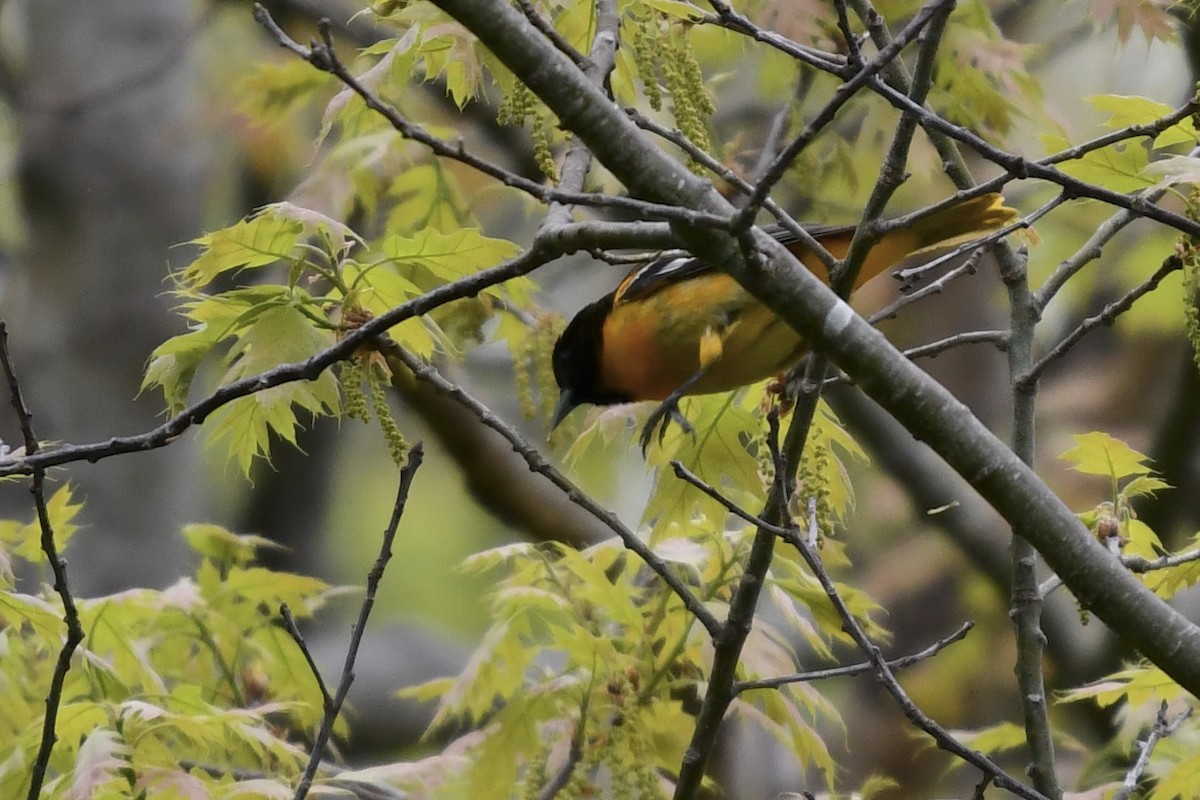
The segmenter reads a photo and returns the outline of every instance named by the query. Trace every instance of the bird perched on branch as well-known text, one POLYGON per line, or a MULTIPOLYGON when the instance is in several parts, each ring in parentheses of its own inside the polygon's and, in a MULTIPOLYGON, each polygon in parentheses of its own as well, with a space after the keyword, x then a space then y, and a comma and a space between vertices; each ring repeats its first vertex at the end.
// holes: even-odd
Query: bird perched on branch
MULTIPOLYGON (((560 396, 551 427, 556 427, 574 407, 585 403, 604 405, 646 400, 662 401, 642 430, 641 443, 646 450, 652 430, 661 423, 660 438, 670 418, 690 429, 676 406, 682 396, 727 391, 778 374, 796 364, 807 349, 799 334, 721 270, 697 257, 657 258, 632 270, 614 291, 582 308, 570 322, 555 345, 552 360, 560 396)), ((905 260, 978 240, 1015 222, 1019 216, 997 193, 973 198, 917 219, 911 225, 887 232, 869 249, 853 289, 905 260)), ((851 226, 805 226, 808 233, 837 259, 845 257, 855 228, 851 226)), ((782 228, 773 225, 765 229, 827 284, 825 265, 802 241, 782 228)))

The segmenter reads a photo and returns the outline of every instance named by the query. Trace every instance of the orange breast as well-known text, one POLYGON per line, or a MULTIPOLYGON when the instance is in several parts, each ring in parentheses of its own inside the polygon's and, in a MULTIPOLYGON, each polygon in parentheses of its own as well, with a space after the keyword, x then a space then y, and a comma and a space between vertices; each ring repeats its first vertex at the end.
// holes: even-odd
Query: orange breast
POLYGON ((685 281, 627 303, 617 302, 605 321, 603 332, 602 368, 607 390, 623 393, 635 399, 663 400, 700 370, 700 342, 707 329, 722 332, 723 353, 704 378, 694 384, 691 395, 726 391, 770 377, 794 363, 804 351, 800 337, 724 273, 715 273, 685 281))

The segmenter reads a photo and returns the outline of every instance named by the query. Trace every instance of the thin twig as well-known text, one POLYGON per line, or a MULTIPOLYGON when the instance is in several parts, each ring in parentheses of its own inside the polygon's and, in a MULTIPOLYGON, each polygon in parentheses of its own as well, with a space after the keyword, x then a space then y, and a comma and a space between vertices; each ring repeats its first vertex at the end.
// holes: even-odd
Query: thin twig
MULTIPOLYGON (((582 758, 583 752, 581 738, 577 735, 572 738, 566 759, 554 776, 545 784, 536 796, 536 800, 553 800, 558 794, 566 786, 582 758)), ((581 730, 584 723, 581 718, 580 725, 581 730)))
MULTIPOLYGON (((789 684, 855 676, 874 670, 874 665, 868 661, 770 678, 741 681, 735 684, 734 690, 738 693, 758 689, 774 689, 789 684)), ((974 628, 974 623, 969 620, 948 636, 938 640, 919 652, 885 661, 891 670, 903 669, 925 660, 929 659, 950 645, 963 639, 974 628)))
POLYGON ((747 229, 753 222, 755 216, 772 189, 799 155, 825 126, 832 122, 838 112, 859 90, 873 81, 879 71, 885 68, 920 32, 932 19, 952 4, 951 0, 935 0, 922 8, 888 47, 883 49, 869 62, 847 79, 837 90, 821 111, 808 122, 803 130, 776 157, 767 171, 758 181, 744 208, 739 212, 735 227, 739 229, 747 229))
MULTIPOLYGON (((599 0, 596 4, 596 30, 589 56, 579 63, 584 74, 592 84, 604 88, 615 65, 616 52, 618 44, 619 17, 614 0, 599 0)), ((582 191, 592 164, 592 153, 576 134, 568 146, 560 174, 559 190, 576 193, 582 191)), ((572 206, 552 202, 538 232, 571 222, 572 206)))
POLYGON ((972 794, 972 800, 986 800, 986 789, 993 784, 993 780, 991 774, 984 774, 976 785, 972 794))
MULTIPOLYGON (((869 84, 897 109, 917 114, 923 127, 943 134, 975 150, 979 155, 1001 167, 1006 174, 979 186, 994 189, 1013 180, 1035 178, 1060 186, 1069 198, 1092 198, 1120 208, 1128 209, 1137 216, 1149 218, 1188 234, 1200 236, 1200 223, 1150 202, 1145 194, 1123 194, 1068 175, 1054 166, 1055 159, 1063 160, 1061 154, 1037 160, 1033 160, 999 149, 968 129, 951 123, 929 110, 912 102, 907 96, 875 77, 869 84)), ((1132 126, 1138 130, 1126 136, 1142 136, 1139 126, 1132 126)), ((1125 129, 1105 137, 1109 140, 1118 133, 1127 133, 1125 129)))
POLYGON ((423 460, 423 444, 417 441, 410 449, 407 462, 400 472, 396 498, 393 507, 391 517, 383 535, 379 553, 367 575, 366 590, 357 620, 353 626, 341 676, 336 693, 330 702, 326 702, 324 717, 317 734, 307 766, 292 800, 303 800, 307 795, 322 759, 338 715, 355 677, 354 672, 358 652, 385 568, 392 555, 392 547, 409 495, 413 479, 423 460))
POLYGON ((323 708, 327 709, 332 706, 334 699, 330 693, 319 668, 307 645, 305 640, 287 603, 282 603, 279 612, 286 631, 301 651, 322 695, 323 708))
POLYGON ((722 625, 713 614, 673 571, 668 563, 661 558, 613 513, 587 495, 551 464, 511 426, 460 387, 444 378, 436 368, 410 353, 389 338, 379 337, 374 344, 388 360, 395 359, 419 380, 426 382, 438 393, 449 397, 467 408, 486 426, 500 434, 526 462, 531 471, 543 475, 564 493, 569 500, 589 512, 616 534, 625 546, 641 558, 668 586, 679 598, 690 613, 714 636, 720 632, 722 625))
POLYGON ((790 533, 787 528, 771 523, 759 516, 753 514, 735 503, 690 470, 678 460, 672 460, 670 464, 676 476, 680 479, 691 484, 722 505, 729 511, 747 522, 781 537, 790 533))
POLYGON ((847 7, 846 0, 834 0, 833 4, 837 18, 837 26, 842 35, 843 41, 846 51, 847 64, 854 69, 860 69, 864 63, 858 35, 854 32, 851 26, 847 7))
MULTIPOLYGON (((748 198, 753 192, 754 186, 739 175, 693 143, 677 129, 672 129, 660 124, 633 108, 628 108, 624 111, 638 126, 676 145, 692 159, 748 198)), ((764 201, 762 207, 776 219, 780 226, 791 233, 831 271, 838 262, 804 226, 768 197, 764 201)))
POLYGON ((323 41, 308 47, 298 44, 283 31, 260 4, 256 4, 254 14, 256 20, 284 47, 316 68, 335 76, 351 91, 359 96, 367 107, 381 116, 403 137, 422 144, 437 156, 458 161, 508 186, 526 193, 544 203, 558 203, 623 209, 634 213, 639 219, 660 219, 719 229, 728 229, 732 223, 729 219, 684 208, 606 194, 564 191, 521 176, 468 152, 462 142, 449 143, 434 136, 420 126, 407 120, 397 109, 374 94, 342 63, 333 46, 331 28, 327 20, 317 21, 323 41))
MULTIPOLYGON (((1044 309, 1066 282, 1090 262, 1099 259, 1104 246, 1138 216, 1128 209, 1120 209, 1098 227, 1073 256, 1063 261, 1055 271, 1034 294, 1038 309, 1044 309)), ((1190 103, 1149 126, 1151 131, 1143 135, 1157 135, 1160 131, 1158 126, 1163 125, 1162 130, 1178 121, 1176 117, 1183 112, 1193 113, 1195 109, 1190 103)), ((1145 192, 1145 197, 1150 202, 1155 202, 1167 193, 1169 187, 1162 187, 1145 192)), ((1200 148, 1194 148, 1188 155, 1193 158, 1200 154, 1200 148)), ((1125 133, 1139 126, 1132 126, 1120 132, 1125 133)))
POLYGON ((896 680, 888 664, 883 658, 877 646, 872 642, 845 603, 833 581, 825 570, 815 549, 799 535, 793 534, 786 539, 799 553, 820 583, 842 622, 844 630, 851 636, 870 662, 881 685, 893 698, 908 719, 932 738, 938 746, 979 769, 991 778, 995 785, 1027 800, 1047 800, 1045 796, 1012 777, 986 755, 966 747, 916 706, 896 680))
POLYGON ((1157 270, 1142 283, 1132 289, 1119 299, 1108 304, 1097 314, 1086 318, 1072 331, 1064 337, 1025 372, 1015 378, 1017 388, 1027 390, 1054 361, 1060 358, 1091 331, 1102 325, 1111 325, 1117 317, 1129 310, 1137 300, 1156 289, 1165 278, 1172 273, 1181 269, 1183 265, 1178 256, 1173 254, 1166 258, 1157 270))
MULTIPOLYGON (((876 223, 882 216, 888 202, 906 178, 908 157, 918 125, 916 115, 904 114, 897 125, 874 186, 853 235, 842 265, 838 272, 831 275, 831 287, 843 298, 848 297, 870 250, 877 239, 876 223)), ((910 98, 916 103, 923 105, 932 86, 936 54, 950 13, 954 4, 935 0, 924 7, 918 17, 928 11, 928 20, 918 27, 916 18, 892 45, 901 45, 911 30, 916 29, 919 45, 917 63, 910 90, 910 98)))
POLYGON ((836 75, 842 75, 847 61, 844 56, 826 52, 800 44, 776 32, 764 29, 756 25, 747 17, 737 12, 730 6, 720 0, 708 0, 716 13, 703 15, 696 22, 717 26, 743 35, 768 45, 803 63, 836 75))
MULTIPOLYGON (((1200 549, 1195 549, 1182 553, 1162 556, 1153 560, 1148 560, 1140 556, 1121 556, 1120 560, 1131 572, 1142 574, 1169 568, 1196 561, 1200 561, 1200 549)), ((1057 575, 1052 575, 1039 586, 1039 593, 1043 598, 1064 584, 1057 575)))
POLYGON ((1111 240, 1124 228, 1139 217, 1127 209, 1120 209, 1099 225, 1085 243, 1069 258, 1062 261, 1058 267, 1034 294, 1035 301, 1039 309, 1044 309, 1068 280, 1089 263, 1099 259, 1105 245, 1111 240))
POLYGON ((952 335, 939 340, 922 345, 909 348, 901 352, 912 361, 922 358, 935 358, 943 353, 961 346, 976 344, 992 344, 1002 351, 1008 347, 1009 332, 1002 330, 986 330, 982 331, 967 331, 952 335))
MULTIPOLYGON (((54 577, 53 587, 60 597, 63 607, 66 635, 58 654, 45 701, 46 707, 39 747, 32 767, 28 799, 35 800, 40 795, 51 755, 57 739, 56 724, 64 686, 74 652, 85 636, 75 602, 69 587, 65 561, 59 553, 45 498, 45 469, 37 469, 32 472, 30 489, 41 534, 40 544, 54 577)), ((39 451, 39 442, 34 431, 31 413, 23 397, 18 377, 9 351, 7 325, 0 320, 0 360, 9 389, 10 401, 18 420, 23 437, 25 454, 30 457, 39 451)))
MULTIPOLYGON (((1017 230, 1030 228, 1038 221, 1066 201, 1065 195, 1059 195, 1031 213, 987 235, 950 249, 933 259, 914 266, 896 270, 892 276, 901 282, 902 292, 910 287, 929 271, 968 252, 976 262, 989 246, 1001 242, 1017 230)), ((963 200, 979 196, 980 192, 972 191, 960 192, 947 200, 906 215, 879 223, 880 231, 889 231, 908 228, 921 218, 938 210, 952 207, 963 200)))
POLYGON ((1169 707, 1167 701, 1163 700, 1156 715, 1156 721, 1144 740, 1140 743, 1138 756, 1124 777, 1121 788, 1114 794, 1112 800, 1128 800, 1136 789, 1148 765, 1151 754, 1161 740, 1170 736, 1192 715, 1193 708, 1189 706, 1184 709, 1172 719, 1168 719, 1167 712, 1169 707))
POLYGON ((587 63, 588 59, 560 34, 551 21, 547 20, 537 11, 529 0, 516 0, 516 5, 530 22, 537 29, 561 51, 577 65, 583 66, 587 63))
MULTIPOLYGON (((1015 673, 1030 762, 1027 772, 1037 790, 1053 799, 1062 795, 1055 769, 1056 761, 1042 666, 1046 639, 1041 623, 1042 598, 1038 590, 1038 552, 1027 539, 1014 533, 1011 548, 1010 616, 1016 645, 1015 673)), ((1036 382, 1023 385, 1018 379, 1032 364, 1036 325, 1040 312, 1029 286, 1025 257, 1003 261, 1000 272, 1008 294, 1010 310, 1010 335, 1008 353, 1009 374, 1012 387, 1012 450, 1021 460, 1032 466, 1036 447, 1035 436, 1036 382)))
POLYGON ((368 340, 404 320, 419 316, 454 300, 475 296, 490 287, 527 274, 562 255, 597 245, 632 246, 655 246, 672 241, 669 232, 658 223, 579 222, 541 231, 530 250, 501 264, 436 288, 389 310, 345 335, 341 340, 303 361, 284 364, 261 373, 226 384, 149 431, 134 435, 112 437, 104 441, 78 445, 66 444, 30 453, 12 453, 0 462, 0 476, 31 474, 36 470, 80 461, 95 462, 109 457, 159 448, 169 444, 194 425, 201 425, 213 412, 232 401, 269 388, 302 380, 313 380, 334 363, 349 357, 368 340))

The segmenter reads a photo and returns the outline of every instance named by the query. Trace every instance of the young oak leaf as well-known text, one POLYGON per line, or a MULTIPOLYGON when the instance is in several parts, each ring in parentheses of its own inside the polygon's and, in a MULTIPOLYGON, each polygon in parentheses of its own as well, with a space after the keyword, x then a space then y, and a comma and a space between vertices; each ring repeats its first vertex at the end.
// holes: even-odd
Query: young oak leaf
MULTIPOLYGON (((1085 100, 1099 111, 1110 114, 1104 125, 1110 129, 1117 130, 1136 125, 1147 125, 1170 115, 1174 110, 1171 106, 1145 97, 1110 94, 1090 96, 1085 100)), ((1194 145, 1199 137, 1189 121, 1180 122, 1166 129, 1155 138, 1153 145, 1156 150, 1180 144, 1194 145)))
POLYGON ((1116 480, 1131 476, 1139 476, 1149 474, 1152 470, 1146 463, 1149 457, 1131 448, 1128 444, 1105 433, 1097 431, 1073 436, 1076 446, 1061 454, 1059 458, 1069 463, 1074 470, 1086 474, 1106 476, 1116 480))
MULTIPOLYGON (((1129 192, 1142 190, 1154 185, 1156 181, 1144 174, 1149 161, 1146 148, 1140 144, 1123 142, 1088 152, 1079 158, 1063 162, 1057 166, 1064 174, 1119 192, 1129 192)), ((1067 150, 1073 145, 1066 138, 1056 134, 1044 133, 1039 137, 1049 153, 1067 150)))
POLYGON ((202 254, 182 271, 181 283, 192 288, 202 288, 223 273, 235 270, 260 268, 290 259, 294 248, 304 232, 304 224, 298 220, 288 218, 268 208, 253 216, 239 221, 231 226, 195 239, 192 243, 202 247, 202 254))
MULTIPOLYGON (((339 406, 338 384, 331 371, 325 371, 314 380, 290 382, 262 390, 230 402, 215 411, 209 421, 211 443, 224 445, 230 459, 236 462, 242 474, 247 475, 255 458, 268 455, 272 433, 295 445, 295 431, 299 423, 295 409, 302 409, 314 416, 335 413, 339 406)), ((334 338, 332 331, 316 327, 296 304, 279 304, 258 313, 251 323, 240 330, 222 382, 229 382, 268 371, 279 364, 301 361, 332 345, 334 338)))
MULTIPOLYGON (((67 483, 57 489, 46 502, 46 509, 51 528, 53 529, 56 543, 61 553, 69 539, 77 532, 79 527, 74 521, 82 507, 82 503, 74 501, 71 485, 67 483)), ((37 563, 42 559, 41 540, 42 530, 36 518, 26 524, 13 520, 0 520, 0 544, 8 545, 7 551, 31 563, 37 563)))

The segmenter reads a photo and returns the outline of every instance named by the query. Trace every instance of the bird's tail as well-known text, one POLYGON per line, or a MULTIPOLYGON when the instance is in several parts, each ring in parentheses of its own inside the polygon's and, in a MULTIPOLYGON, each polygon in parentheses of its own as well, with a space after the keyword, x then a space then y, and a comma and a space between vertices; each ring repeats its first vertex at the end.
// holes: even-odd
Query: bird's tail
POLYGON ((1015 222, 1019 216, 1016 210, 1004 204, 1004 199, 999 193, 990 193, 971 199, 918 219, 911 227, 897 232, 904 238, 912 237, 912 244, 906 243, 909 256, 919 255, 934 250, 947 249, 979 239, 1015 222))
MULTIPOLYGON (((908 226, 888 232, 874 245, 864 261, 855 284, 856 288, 877 275, 912 258, 948 249, 980 239, 1013 223, 1019 218, 1018 211, 1004 204, 1004 198, 998 193, 989 193, 948 207, 920 218, 908 226)), ((849 246, 854 226, 847 226, 815 231, 816 237, 836 258, 843 258, 849 246)), ((826 270, 812 254, 801 254, 802 260, 823 279, 826 270)))

